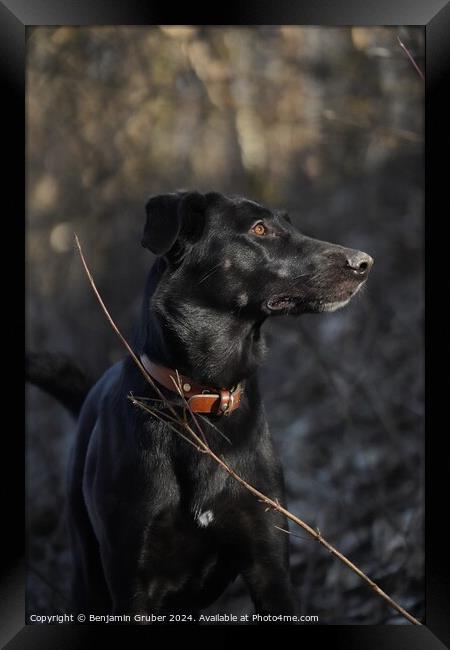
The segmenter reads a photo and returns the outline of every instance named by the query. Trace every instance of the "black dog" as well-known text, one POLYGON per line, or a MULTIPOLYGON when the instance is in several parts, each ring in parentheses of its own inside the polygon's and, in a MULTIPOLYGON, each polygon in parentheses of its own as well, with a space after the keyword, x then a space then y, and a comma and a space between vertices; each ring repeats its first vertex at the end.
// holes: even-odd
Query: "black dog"
MULTIPOLYGON (((75 565, 74 604, 77 611, 123 614, 176 613, 193 614, 212 603, 239 574, 244 577, 257 613, 294 613, 294 603, 290 585, 287 537, 273 526, 287 527, 284 517, 266 508, 205 454, 201 454, 159 419, 137 407, 126 396, 158 397, 130 357, 110 368, 90 391, 83 405, 69 471, 70 527, 75 565)), ((193 383, 208 387, 199 401, 206 400, 211 408, 200 420, 209 445, 243 478, 269 497, 284 503, 283 474, 273 448, 259 392, 256 371, 265 349, 261 326, 270 315, 333 311, 346 304, 366 280, 373 261, 370 255, 303 236, 292 226, 287 214, 273 211, 249 200, 215 193, 182 192, 152 197, 146 206, 147 218, 142 244, 159 256, 150 271, 144 298, 141 322, 135 348, 155 378, 159 378, 163 395, 173 403, 182 404, 182 399, 163 379, 174 368, 182 374, 187 396, 192 395, 193 383)))

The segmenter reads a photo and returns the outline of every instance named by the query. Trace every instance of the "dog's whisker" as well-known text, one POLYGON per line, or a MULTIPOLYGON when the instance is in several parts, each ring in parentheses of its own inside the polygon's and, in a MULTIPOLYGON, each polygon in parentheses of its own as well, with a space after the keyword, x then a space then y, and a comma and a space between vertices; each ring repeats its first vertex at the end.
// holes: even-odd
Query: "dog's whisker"
POLYGON ((295 281, 301 278, 302 277, 306 277, 310 274, 308 273, 305 273, 298 275, 291 278, 291 281, 295 281))
POLYGON ((213 267, 199 280, 198 284, 200 284, 206 280, 208 278, 214 273, 217 271, 220 266, 221 266, 222 262, 220 262, 213 267))

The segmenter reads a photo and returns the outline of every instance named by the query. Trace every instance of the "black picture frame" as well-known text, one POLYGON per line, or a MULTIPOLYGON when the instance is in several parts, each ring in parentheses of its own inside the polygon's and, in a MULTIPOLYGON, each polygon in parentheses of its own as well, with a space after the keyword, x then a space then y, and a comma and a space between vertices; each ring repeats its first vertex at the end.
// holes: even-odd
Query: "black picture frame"
MULTIPOLYGON (((442 313, 445 249, 445 237, 438 234, 448 212, 448 182, 446 178, 448 147, 448 116, 450 112, 446 90, 450 83, 450 4, 442 0, 367 0, 363 3, 352 0, 318 0, 306 2, 254 0, 234 6, 229 3, 198 11, 190 3, 173 13, 167 3, 109 0, 1 0, 0 5, 0 66, 2 78, 4 152, 6 209, 2 225, 8 229, 3 248, 22 250, 25 234, 24 147, 25 143, 25 60, 27 28, 36 25, 126 25, 191 24, 226 25, 279 24, 317 25, 420 25, 426 28, 426 214, 424 232, 426 247, 426 442, 426 624, 422 626, 321 626, 289 627, 290 631, 301 636, 300 642, 305 644, 304 633, 315 643, 332 642, 333 646, 358 649, 443 648, 443 643, 450 644, 450 534, 444 520, 448 519, 448 469, 446 439, 445 322, 442 313)), ((10 650, 22 649, 79 648, 113 640, 139 647, 153 639, 155 633, 178 631, 149 627, 97 627, 68 625, 24 626, 25 545, 23 520, 24 494, 24 441, 18 417, 22 403, 12 407, 12 397, 23 395, 17 352, 21 344, 14 345, 11 336, 19 338, 23 332, 17 321, 17 281, 25 277, 21 255, 14 255, 4 270, 3 295, 5 333, 3 352, 12 355, 3 377, 8 379, 4 397, 9 424, 4 421, 1 477, 5 484, 2 499, 2 541, 0 591, 0 640, 10 650)), ((218 626, 196 629, 196 635, 216 636, 218 626)), ((219 628, 224 639, 233 637, 235 627, 219 628)), ((247 633, 248 628, 239 627, 240 638, 247 633)), ((252 628, 252 635, 261 630, 252 628)))

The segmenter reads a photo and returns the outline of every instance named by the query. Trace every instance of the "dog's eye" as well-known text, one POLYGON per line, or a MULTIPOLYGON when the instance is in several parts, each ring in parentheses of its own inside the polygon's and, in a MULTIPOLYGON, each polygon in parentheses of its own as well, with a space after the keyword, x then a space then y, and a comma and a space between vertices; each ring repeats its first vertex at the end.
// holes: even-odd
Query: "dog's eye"
POLYGON ((264 236, 268 234, 268 230, 264 223, 262 222, 258 222, 251 228, 251 232, 258 236, 264 236))

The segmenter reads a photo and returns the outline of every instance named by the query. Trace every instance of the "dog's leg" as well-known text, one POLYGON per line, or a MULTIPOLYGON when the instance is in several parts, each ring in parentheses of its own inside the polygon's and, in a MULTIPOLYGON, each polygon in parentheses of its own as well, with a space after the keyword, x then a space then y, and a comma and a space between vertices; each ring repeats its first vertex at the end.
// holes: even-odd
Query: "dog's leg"
POLYGON ((68 524, 72 558, 72 581, 71 590, 74 613, 95 614, 102 614, 109 612, 111 600, 104 575, 97 542, 83 502, 75 504, 72 500, 69 515, 69 520, 68 524))
POLYGON ((295 613, 296 609, 288 572, 282 565, 277 566, 272 564, 270 566, 261 562, 255 562, 243 571, 243 577, 248 587, 252 600, 254 604, 256 613, 261 614, 270 614, 274 615, 279 614, 291 615, 295 613))
POLYGON ((92 423, 88 417, 86 425, 82 430, 72 451, 68 469, 67 494, 67 520, 72 559, 72 604, 75 613, 94 614, 101 614, 109 611, 111 600, 103 570, 97 537, 93 529, 84 498, 82 485, 85 450, 89 439, 88 434, 92 423))
POLYGON ((297 609, 289 574, 289 542, 288 535, 276 529, 275 526, 286 529, 287 523, 285 517, 273 512, 265 512, 261 518, 260 512, 253 520, 253 531, 247 532, 248 548, 248 555, 242 571, 242 575, 248 588, 257 613, 262 614, 295 614, 297 609))

